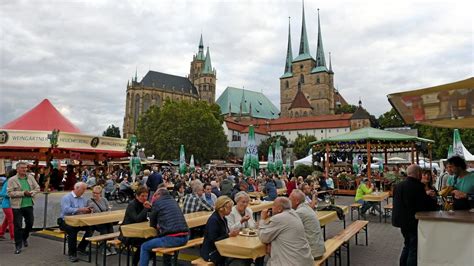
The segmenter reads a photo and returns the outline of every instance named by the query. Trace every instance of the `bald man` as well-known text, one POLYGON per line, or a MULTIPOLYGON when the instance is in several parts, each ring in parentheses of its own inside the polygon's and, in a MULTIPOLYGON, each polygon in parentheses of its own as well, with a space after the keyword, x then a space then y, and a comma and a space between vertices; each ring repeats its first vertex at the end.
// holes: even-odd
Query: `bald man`
POLYGON ((436 202, 430 196, 434 191, 425 191, 424 186, 421 182, 421 168, 415 164, 411 164, 407 170, 407 178, 396 186, 394 190, 393 203, 393 208, 392 225, 401 229, 401 232, 404 238, 404 247, 401 254, 400 261, 400 266, 409 265, 417 265, 417 229, 418 221, 415 217, 416 212, 425 211, 434 211, 437 207, 436 202))
POLYGON ((291 209, 291 203, 289 199, 285 197, 277 197, 274 201, 272 209, 272 216, 268 219, 268 210, 263 210, 261 214, 261 219, 259 223, 259 228, 258 235, 261 241, 266 244, 271 244, 270 258, 267 265, 278 266, 284 266, 291 265, 300 266, 313 265, 314 263, 309 244, 305 236, 305 232, 303 224, 301 220, 294 210, 291 209))

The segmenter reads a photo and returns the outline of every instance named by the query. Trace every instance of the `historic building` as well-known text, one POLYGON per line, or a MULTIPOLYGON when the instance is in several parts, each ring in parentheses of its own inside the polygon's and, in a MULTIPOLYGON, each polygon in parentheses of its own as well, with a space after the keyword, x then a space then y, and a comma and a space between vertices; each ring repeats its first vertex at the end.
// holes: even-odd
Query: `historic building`
POLYGON ((123 137, 128 138, 131 134, 135 134, 140 115, 147 111, 150 106, 154 105, 161 106, 165 101, 182 100, 188 100, 192 101, 201 100, 211 103, 215 103, 216 77, 216 70, 212 68, 210 52, 208 46, 205 56, 204 51, 203 40, 201 35, 197 53, 193 57, 188 78, 150 70, 139 82, 136 73, 134 78, 132 78, 131 82, 127 82, 126 95, 126 104, 123 128, 123 137))
POLYGON ((291 39, 291 29, 289 24, 287 51, 284 72, 280 79, 280 117, 303 117, 334 114, 337 106, 348 104, 343 98, 334 87, 334 73, 332 69, 331 58, 329 53, 329 67, 327 66, 323 44, 319 13, 318 9, 318 34, 316 55, 315 59, 311 56, 306 27, 304 7, 303 5, 302 16, 302 24, 299 51, 298 56, 293 58, 291 39))

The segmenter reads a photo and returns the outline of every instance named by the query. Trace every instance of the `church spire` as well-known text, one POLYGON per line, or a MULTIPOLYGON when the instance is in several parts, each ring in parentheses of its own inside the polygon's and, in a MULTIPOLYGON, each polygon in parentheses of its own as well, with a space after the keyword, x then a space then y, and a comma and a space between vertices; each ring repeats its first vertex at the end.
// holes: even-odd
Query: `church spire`
POLYGON ((309 48, 309 44, 307 35, 305 19, 304 5, 304 1, 303 0, 302 17, 302 24, 300 42, 299 50, 299 54, 295 59, 295 61, 298 61, 312 58, 310 54, 309 48))
POLYGON ((209 47, 207 47, 207 50, 205 60, 204 67, 202 73, 205 74, 213 74, 213 70, 212 67, 210 54, 209 49, 209 47))
POLYGON ((289 16, 288 36, 287 53, 286 58, 284 74, 283 74, 282 78, 285 77, 291 77, 292 75, 292 64, 293 58, 292 54, 291 35, 291 31, 290 22, 291 18, 289 16))
POLYGON ((204 52, 203 39, 202 34, 201 32, 200 40, 198 48, 199 48, 197 56, 198 61, 199 60, 205 60, 204 56, 204 52))
POLYGON ((325 57, 323 45, 321 29, 320 22, 319 8, 318 10, 318 38, 317 42, 316 61, 316 67, 326 67, 325 57))

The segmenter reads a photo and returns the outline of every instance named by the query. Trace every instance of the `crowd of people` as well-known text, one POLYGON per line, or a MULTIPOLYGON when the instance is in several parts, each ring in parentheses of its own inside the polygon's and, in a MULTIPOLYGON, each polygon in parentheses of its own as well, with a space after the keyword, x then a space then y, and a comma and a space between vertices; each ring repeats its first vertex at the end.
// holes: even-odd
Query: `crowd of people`
MULTIPOLYGON (((130 198, 122 225, 150 221, 150 226, 157 229, 158 235, 151 239, 119 237, 123 243, 136 247, 132 265, 148 265, 152 248, 184 245, 191 238, 203 236, 204 241, 200 251, 201 258, 219 265, 225 265, 231 260, 220 255, 215 245, 216 241, 235 236, 244 229, 255 229, 262 243, 268 244, 268 263, 272 265, 309 265, 325 253, 323 236, 315 211, 321 196, 318 190, 330 191, 335 188, 332 178, 318 177, 268 174, 262 171, 255 177, 246 177, 236 169, 199 171, 182 175, 169 168, 150 167, 135 177, 126 167, 92 169, 68 166, 66 172, 62 173, 64 189, 69 188, 68 178, 75 178, 70 191, 61 200, 61 213, 57 223, 68 236, 68 255, 71 262, 78 261, 77 253, 86 253, 86 239, 96 231, 100 234, 114 233, 113 223, 89 227, 73 227, 64 222, 64 216, 110 211, 111 206, 108 200, 116 190, 126 193, 130 198), (265 199, 274 201, 272 210, 263 210, 258 221, 249 206, 251 192, 265 192, 265 199), (183 214, 206 211, 213 212, 204 227, 189 229, 183 214), (277 191, 285 187, 288 197, 278 197, 277 191), (83 195, 87 189, 92 189, 92 198, 86 199, 83 195), (77 243, 78 231, 84 231, 83 240, 77 243)), ((399 227, 404 238, 404 247, 400 260, 400 265, 416 265, 417 223, 415 212, 436 210, 438 191, 446 187, 453 187, 450 193, 454 199, 454 210, 470 209, 474 192, 474 174, 466 171, 466 161, 456 156, 447 160, 447 176, 442 175, 438 181, 431 171, 422 171, 418 165, 410 165, 406 171, 407 177, 394 188, 393 213, 392 222, 394 226, 399 227)), ((34 221, 33 210, 35 194, 39 193, 44 182, 27 173, 27 164, 20 162, 10 174, 0 193, 4 214, 4 221, 0 229, 0 239, 4 239, 7 227, 15 245, 15 254, 20 254, 22 249, 28 246, 28 237, 34 221)), ((379 189, 367 178, 362 177, 356 191, 355 202, 362 204, 361 213, 364 220, 366 211, 382 213, 378 205, 363 200, 363 196, 379 189)), ((264 256, 255 260, 256 265, 264 265, 264 256)), ((109 256, 117 252, 111 247, 105 247, 109 256)), ((169 257, 164 255, 164 261, 169 261, 169 257)), ((243 260, 246 264, 251 262, 243 260)))

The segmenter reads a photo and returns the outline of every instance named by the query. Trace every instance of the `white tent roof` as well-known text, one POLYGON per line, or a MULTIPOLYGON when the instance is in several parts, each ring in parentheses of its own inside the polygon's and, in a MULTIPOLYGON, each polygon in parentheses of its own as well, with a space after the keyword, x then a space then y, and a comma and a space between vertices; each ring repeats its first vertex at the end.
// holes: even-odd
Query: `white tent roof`
POLYGON ((298 165, 302 164, 310 166, 312 165, 312 156, 311 154, 301 159, 294 161, 294 166, 296 167, 298 165))

